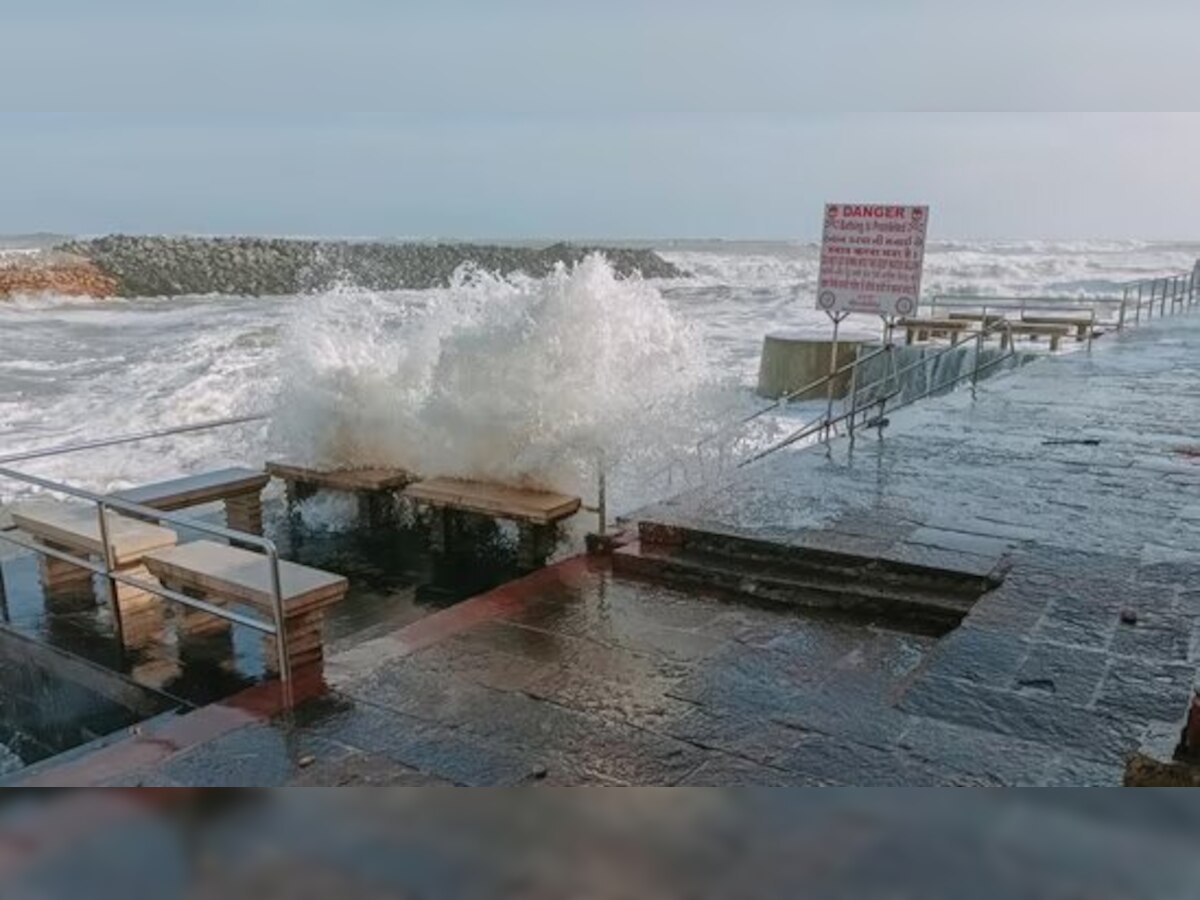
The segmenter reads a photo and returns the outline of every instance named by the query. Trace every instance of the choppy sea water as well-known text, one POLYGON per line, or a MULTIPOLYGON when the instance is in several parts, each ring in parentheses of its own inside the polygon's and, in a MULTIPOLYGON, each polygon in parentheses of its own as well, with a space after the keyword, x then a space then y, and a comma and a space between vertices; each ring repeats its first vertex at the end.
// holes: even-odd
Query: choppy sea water
MULTIPOLYGON (((349 285, 323 295, 270 298, 215 296, 101 301, 55 297, 17 298, 0 304, 0 453, 260 411, 271 414, 271 422, 26 463, 24 469, 98 491, 278 455, 318 462, 403 465, 427 474, 447 473, 537 482, 590 496, 598 457, 614 472, 614 511, 631 508, 663 490, 636 477, 693 448, 697 438, 759 404, 753 395, 762 337, 781 328, 828 335, 828 321, 812 307, 819 250, 810 243, 659 242, 655 248, 690 274, 681 279, 622 282, 598 259, 542 281, 466 275, 447 290, 370 293, 349 285)), ((1200 243, 1014 241, 932 244, 926 258, 925 292, 1110 296, 1121 282, 1190 268, 1200 253, 1200 243)), ((878 336, 880 323, 867 317, 844 325, 847 335, 878 336)), ((0 479, 0 503, 20 496, 26 488, 0 479)))

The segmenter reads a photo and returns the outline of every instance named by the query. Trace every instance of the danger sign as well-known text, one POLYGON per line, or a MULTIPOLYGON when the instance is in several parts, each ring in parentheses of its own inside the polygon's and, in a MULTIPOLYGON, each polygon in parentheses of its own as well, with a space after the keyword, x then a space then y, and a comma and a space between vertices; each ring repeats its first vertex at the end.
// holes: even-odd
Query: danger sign
POLYGON ((832 313, 863 313, 907 316, 916 313, 919 298, 928 218, 928 206, 826 204, 816 308, 832 313))

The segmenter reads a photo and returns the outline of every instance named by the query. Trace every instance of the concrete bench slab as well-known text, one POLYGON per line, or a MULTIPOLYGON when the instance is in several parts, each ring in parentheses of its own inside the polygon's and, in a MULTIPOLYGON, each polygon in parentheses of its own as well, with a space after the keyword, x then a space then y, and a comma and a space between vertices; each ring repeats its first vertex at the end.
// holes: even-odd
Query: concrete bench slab
MULTIPOLYGON (((94 507, 46 501, 36 501, 13 506, 11 512, 13 522, 18 528, 47 543, 86 556, 103 557, 103 550, 99 530, 98 515, 94 507)), ((146 552, 174 545, 177 541, 177 534, 169 529, 110 512, 106 520, 111 556, 118 566, 138 562, 146 552)))
POLYGON ((1090 317, 1085 318, 1077 316, 1056 316, 1022 315, 1021 322, 1026 324, 1047 325, 1057 325, 1076 329, 1076 341, 1082 341, 1086 339, 1089 331, 1095 324, 1094 320, 1090 317))
POLYGON ((1069 331, 1066 325, 1042 324, 1026 321, 1009 323, 1001 332, 1001 343, 1002 349, 1006 348, 1011 335, 1026 335, 1032 337, 1048 337, 1051 351, 1057 350, 1062 338, 1068 335, 1069 331))
POLYGON ((953 343, 957 343, 961 332, 972 328, 974 323, 969 320, 957 318, 916 318, 910 317, 899 320, 896 324, 905 330, 906 338, 906 344, 913 344, 914 337, 919 341, 941 334, 946 334, 950 336, 953 343))
POLYGON ((235 467, 167 480, 113 493, 113 497, 160 510, 168 511, 206 504, 249 493, 259 494, 269 480, 269 476, 261 471, 235 467))
POLYGON ((418 476, 404 469, 383 467, 344 469, 321 469, 278 461, 268 461, 265 467, 268 474, 287 482, 319 488, 347 492, 399 490, 417 480, 418 476))
MULTIPOLYGON (((103 559, 104 552, 99 529, 98 513, 94 507, 49 501, 35 501, 13 507, 13 522, 42 546, 79 557, 103 559)), ((114 573, 151 586, 157 585, 143 563, 144 553, 176 544, 177 534, 170 529, 110 512, 106 516, 109 548, 114 573)), ((134 646, 147 643, 160 636, 163 623, 163 605, 157 595, 139 586, 113 579, 110 583, 121 618, 121 634, 125 643, 134 646)), ((48 607, 85 599, 89 605, 94 603, 94 574, 91 570, 56 557, 39 554, 39 576, 48 607)))
MULTIPOLYGON (((274 610, 269 558, 261 554, 205 540, 199 540, 146 554, 143 561, 152 573, 165 583, 176 583, 211 596, 256 607, 270 613, 274 610)), ((286 615, 293 615, 339 601, 349 587, 345 577, 291 562, 281 560, 279 564, 281 592, 286 615)))
POLYGON ((360 519, 370 526, 384 525, 390 518, 391 495, 417 480, 418 476, 403 468, 385 467, 338 469, 322 469, 281 461, 268 461, 265 468, 269 474, 284 481, 289 512, 299 502, 322 490, 328 490, 356 495, 358 502, 360 519))
MULTIPOLYGON (((197 541, 148 554, 145 560, 147 568, 166 585, 176 591, 203 599, 215 605, 240 603, 255 607, 273 620, 274 610, 270 562, 264 555, 209 541, 197 541)), ((347 578, 317 569, 281 560, 279 564, 281 595, 284 611, 284 637, 291 670, 319 667, 323 663, 324 619, 327 608, 343 599, 349 587, 347 578)), ((188 610, 182 619, 184 629, 193 634, 206 633, 228 628, 227 621, 203 611, 188 610)), ((278 670, 278 654, 274 636, 264 636, 264 656, 269 669, 278 670)))
POLYGON ((455 514, 466 513, 513 521, 518 524, 518 567, 524 571, 530 571, 544 565, 554 546, 557 523, 576 513, 581 507, 581 498, 548 491, 501 484, 444 477, 438 477, 410 485, 403 493, 412 501, 432 507, 434 513, 432 525, 432 548, 435 555, 446 552, 454 529, 451 523, 455 514))
POLYGON ((255 534, 262 534, 262 511, 261 492, 271 477, 261 471, 246 468, 234 467, 165 481, 116 492, 111 496, 158 510, 171 511, 223 501, 225 506, 226 522, 230 529, 255 534))
POLYGON ((405 496, 419 503, 515 521, 543 525, 554 524, 574 514, 581 506, 581 498, 550 491, 523 488, 495 483, 443 477, 423 481, 409 486, 404 492, 405 496))

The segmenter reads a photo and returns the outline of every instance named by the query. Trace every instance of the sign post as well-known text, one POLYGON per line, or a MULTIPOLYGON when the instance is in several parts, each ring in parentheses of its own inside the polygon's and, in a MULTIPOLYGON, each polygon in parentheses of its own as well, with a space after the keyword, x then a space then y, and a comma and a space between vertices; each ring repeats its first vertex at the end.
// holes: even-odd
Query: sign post
POLYGON ((853 312, 881 316, 885 326, 885 346, 890 346, 895 317, 914 316, 918 307, 928 220, 928 206, 861 204, 827 204, 825 210, 816 307, 825 312, 833 323, 829 382, 827 388, 826 437, 830 435, 839 332, 840 322, 853 312))

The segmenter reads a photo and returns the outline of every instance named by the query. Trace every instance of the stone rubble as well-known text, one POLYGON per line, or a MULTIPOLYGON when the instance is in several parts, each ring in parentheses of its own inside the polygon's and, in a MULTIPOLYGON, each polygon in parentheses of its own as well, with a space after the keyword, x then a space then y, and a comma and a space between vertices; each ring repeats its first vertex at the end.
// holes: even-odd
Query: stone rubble
POLYGON ((108 293, 120 296, 164 296, 194 294, 282 295, 322 291, 343 283, 373 290, 420 289, 444 286, 465 263, 502 275, 520 272, 536 277, 544 276, 560 263, 573 264, 595 249, 604 253, 622 276, 637 272, 648 278, 679 276, 684 273, 649 249, 599 248, 558 243, 545 247, 442 243, 426 244, 393 242, 327 241, 250 237, 188 237, 111 235, 94 239, 67 241, 54 250, 84 259, 114 282, 108 293))

